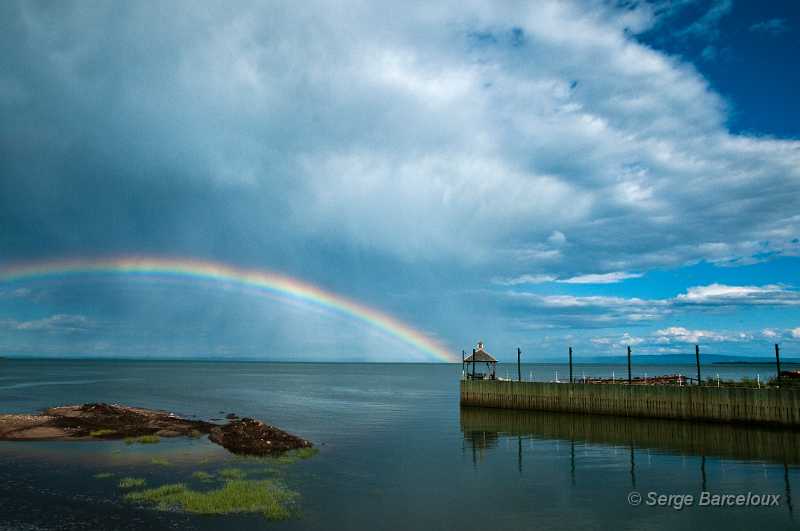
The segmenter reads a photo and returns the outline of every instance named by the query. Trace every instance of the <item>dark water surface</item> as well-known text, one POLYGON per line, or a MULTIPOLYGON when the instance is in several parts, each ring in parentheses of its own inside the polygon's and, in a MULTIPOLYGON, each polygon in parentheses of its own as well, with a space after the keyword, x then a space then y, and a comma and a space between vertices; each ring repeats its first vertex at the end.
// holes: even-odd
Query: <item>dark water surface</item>
MULTIPOLYGON (((0 365, 0 412, 31 412, 59 404, 105 401, 169 410, 184 416, 219 419, 221 410, 261 419, 312 440, 321 451, 317 456, 271 471, 300 495, 296 517, 275 523, 258 515, 200 516, 160 511, 126 502, 116 480, 125 476, 146 478, 149 486, 190 480, 192 473, 234 466, 250 471, 262 466, 235 457, 206 440, 166 440, 154 445, 127 445, 120 441, 0 443, 0 529, 509 529, 784 529, 799 528, 794 509, 800 510, 800 432, 663 421, 458 408, 460 366, 438 365, 44 361, 1 361, 0 365), (778 507, 699 507, 697 500, 703 490, 716 494, 778 494, 778 507), (696 505, 678 510, 670 507, 630 506, 627 496, 631 493, 692 494, 696 505), (113 478, 94 478, 97 473, 113 473, 113 478)), ((524 365, 523 375, 549 380, 565 367, 524 365)), ((770 375, 768 367, 726 368, 720 377, 770 375)), ((576 368, 576 375, 622 375, 622 367, 585 366, 576 368)), ((652 375, 676 371, 676 367, 640 369, 652 375)), ((501 366, 497 373, 515 372, 517 368, 501 366)), ((693 367, 682 367, 679 372, 692 375, 693 367)))

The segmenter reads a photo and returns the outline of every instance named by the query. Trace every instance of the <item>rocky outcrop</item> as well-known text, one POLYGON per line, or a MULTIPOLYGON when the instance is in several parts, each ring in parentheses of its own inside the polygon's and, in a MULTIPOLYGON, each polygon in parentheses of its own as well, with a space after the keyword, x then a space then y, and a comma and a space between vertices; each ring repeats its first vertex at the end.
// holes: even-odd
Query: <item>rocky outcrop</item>
POLYGON ((224 426, 213 427, 209 436, 210 440, 224 447, 232 453, 250 455, 268 455, 282 452, 293 449, 312 447, 312 443, 308 441, 260 421, 248 418, 244 418, 230 422, 224 426))
POLYGON ((0 440, 64 440, 117 439, 150 435, 157 435, 161 437, 196 436, 210 433, 210 440, 235 453, 251 455, 267 455, 298 448, 312 447, 310 442, 259 421, 251 419, 235 420, 224 426, 201 420, 184 419, 170 412, 103 403, 83 404, 48 408, 39 415, 0 415, 0 440))
POLYGON ((46 409, 41 415, 0 415, 0 440, 44 440, 93 438, 106 439, 116 439, 146 435, 173 436, 195 435, 209 432, 215 425, 206 421, 184 419, 168 412, 103 403, 89 403, 91 404, 63 406, 46 409))

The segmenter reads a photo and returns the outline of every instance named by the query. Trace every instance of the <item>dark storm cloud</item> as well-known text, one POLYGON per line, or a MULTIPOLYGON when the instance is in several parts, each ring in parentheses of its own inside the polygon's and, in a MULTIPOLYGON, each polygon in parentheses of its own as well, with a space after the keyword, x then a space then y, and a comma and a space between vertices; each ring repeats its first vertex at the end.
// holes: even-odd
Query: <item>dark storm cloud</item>
POLYGON ((2 77, 2 244, 7 256, 146 250, 215 255, 263 262, 265 248, 303 239, 328 241, 374 254, 436 261, 465 253, 479 263, 510 253, 519 259, 516 268, 589 274, 682 263, 695 259, 734 260, 767 251, 796 252, 785 237, 796 235, 798 220, 774 213, 796 210, 798 147, 792 143, 727 135, 719 100, 694 72, 624 38, 623 28, 645 29, 650 22, 647 10, 614 12, 598 6, 579 10, 566 4, 543 4, 535 15, 521 8, 452 16, 439 7, 400 12, 388 23, 379 8, 362 6, 361 17, 346 17, 324 4, 303 9, 243 3, 235 11, 216 3, 192 10, 188 4, 32 3, 3 4, 4 67, 2 77), (499 37, 472 51, 464 47, 475 34, 499 37), (558 245, 546 240, 555 230, 565 237, 558 245), (575 87, 574 79, 592 79, 575 87))

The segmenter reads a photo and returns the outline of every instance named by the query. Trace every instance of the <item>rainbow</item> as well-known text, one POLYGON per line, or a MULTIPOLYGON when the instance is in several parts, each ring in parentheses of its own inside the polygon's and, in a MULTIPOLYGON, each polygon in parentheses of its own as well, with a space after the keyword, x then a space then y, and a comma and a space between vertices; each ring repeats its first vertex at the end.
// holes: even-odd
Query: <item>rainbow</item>
POLYGON ((221 282, 252 289, 267 295, 275 295, 305 302, 349 316, 404 342, 418 351, 425 354, 428 361, 455 362, 453 355, 442 345, 406 324, 387 314, 300 280, 269 271, 237 268, 223 263, 186 259, 143 257, 114 257, 116 258, 60 260, 19 264, 0 269, 0 282, 6 283, 68 276, 102 274, 174 277, 211 282, 221 282))

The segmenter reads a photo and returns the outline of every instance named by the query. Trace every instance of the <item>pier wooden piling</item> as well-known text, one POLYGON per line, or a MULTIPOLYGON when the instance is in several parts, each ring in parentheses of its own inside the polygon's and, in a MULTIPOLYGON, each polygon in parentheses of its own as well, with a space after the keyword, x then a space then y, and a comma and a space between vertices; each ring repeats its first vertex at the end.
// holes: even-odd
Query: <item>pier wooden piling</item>
POLYGON ((628 344, 627 349, 627 362, 628 380, 628 384, 632 384, 631 363, 631 348, 628 344))
POLYGON ((697 376, 697 385, 701 385, 702 380, 701 379, 700 358, 700 356, 699 345, 695 345, 696 362, 697 376))
POLYGON ((569 352, 569 381, 570 383, 574 383, 573 376, 573 362, 572 357, 573 351, 572 347, 569 347, 568 354, 569 352))
POLYGON ((687 386, 656 386, 613 384, 603 385, 474 380, 462 380, 460 390, 461 405, 506 409, 535 410, 604 415, 674 419, 800 427, 800 391, 788 389, 760 389, 725 387, 687 386))

